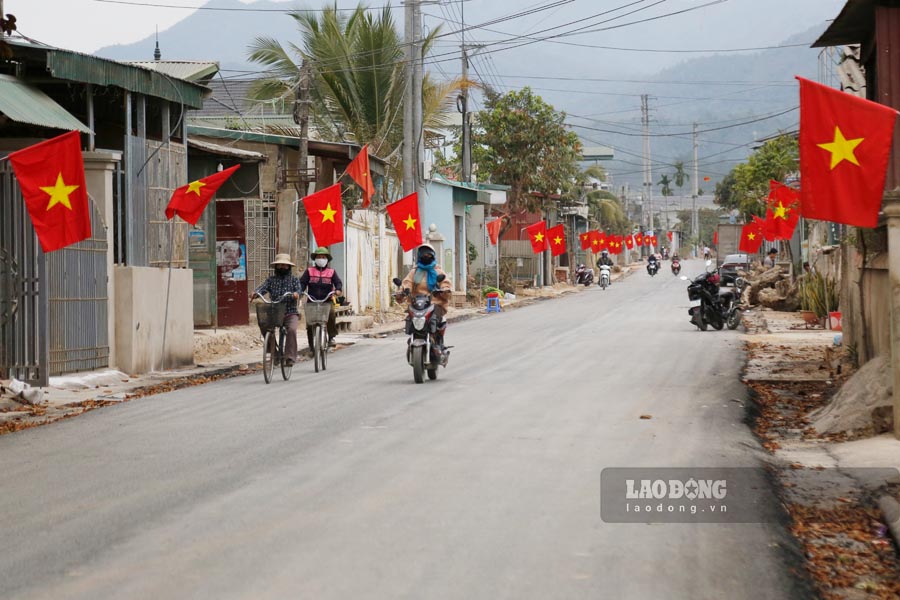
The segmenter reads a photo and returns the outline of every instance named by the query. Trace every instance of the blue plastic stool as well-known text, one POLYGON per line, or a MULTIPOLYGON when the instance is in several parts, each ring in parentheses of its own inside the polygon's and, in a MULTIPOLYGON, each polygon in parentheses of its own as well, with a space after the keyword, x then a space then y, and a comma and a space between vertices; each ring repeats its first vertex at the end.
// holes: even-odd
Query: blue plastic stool
POLYGON ((501 308, 500 303, 498 297, 487 297, 487 304, 486 313, 497 313, 501 312, 501 308))

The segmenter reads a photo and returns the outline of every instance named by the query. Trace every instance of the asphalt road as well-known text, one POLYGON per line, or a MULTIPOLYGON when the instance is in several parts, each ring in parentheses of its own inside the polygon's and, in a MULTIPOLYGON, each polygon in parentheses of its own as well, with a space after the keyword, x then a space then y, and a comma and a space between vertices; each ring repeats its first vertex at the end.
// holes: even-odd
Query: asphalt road
MULTIPOLYGON (((604 467, 748 466, 756 464, 757 445, 742 420, 741 355, 738 332, 697 332, 687 321, 685 283, 671 276, 667 266, 654 280, 641 271, 603 292, 600 288, 452 325, 447 341, 456 346, 438 381, 414 385, 401 336, 366 341, 332 355, 327 372, 314 374, 311 362, 297 365, 292 381, 264 385, 261 373, 112 406, 52 425, 0 437, 0 598, 33 599, 510 599, 799 598, 805 594, 792 580, 786 539, 778 524, 614 524, 601 521, 600 474, 604 467)), ((757 488, 760 510, 776 510, 770 489, 757 488)), ((703 268, 696 260, 685 265, 685 275, 703 268)))

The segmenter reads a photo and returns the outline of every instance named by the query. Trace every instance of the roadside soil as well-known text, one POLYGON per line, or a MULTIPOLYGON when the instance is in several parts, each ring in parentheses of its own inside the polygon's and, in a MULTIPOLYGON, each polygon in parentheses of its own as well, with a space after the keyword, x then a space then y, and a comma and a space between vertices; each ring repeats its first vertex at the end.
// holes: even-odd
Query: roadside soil
POLYGON ((747 363, 743 378, 748 387, 751 404, 749 411, 753 430, 772 457, 771 463, 782 501, 791 519, 789 530, 804 548, 806 572, 820 597, 827 600, 900 599, 900 555, 878 503, 879 497, 888 493, 898 498, 899 485, 864 483, 856 479, 852 470, 842 469, 834 455, 834 448, 848 439, 844 433, 820 435, 811 427, 808 415, 814 410, 827 404, 854 371, 847 356, 833 345, 833 332, 811 332, 806 330, 799 314, 753 310, 745 315, 747 363))

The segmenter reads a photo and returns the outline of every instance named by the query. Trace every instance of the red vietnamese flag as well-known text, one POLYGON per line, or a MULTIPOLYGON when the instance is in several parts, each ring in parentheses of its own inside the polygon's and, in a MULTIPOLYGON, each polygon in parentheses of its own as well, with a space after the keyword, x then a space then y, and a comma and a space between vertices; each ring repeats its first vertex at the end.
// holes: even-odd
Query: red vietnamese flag
POLYGON ((672 231, 668 231, 667 234, 668 239, 670 242, 673 241, 673 233, 672 231))
POLYGON ((659 246, 658 245, 658 239, 656 235, 653 235, 651 238, 651 245, 655 247, 659 246))
POLYGON ((646 234, 643 239, 644 241, 644 246, 648 247, 651 246, 652 242, 652 236, 648 234, 646 234))
POLYGON ((340 243, 344 241, 343 220, 343 209, 341 199, 341 184, 339 183, 304 198, 303 202, 317 246, 330 246, 336 243, 340 243))
POLYGON ((636 246, 640 247, 644 245, 644 241, 643 234, 639 233, 634 236, 636 246))
POLYGON ((626 246, 628 250, 633 250, 634 246, 634 236, 632 235, 628 235, 630 236, 626 236, 625 241, 626 246))
POLYGON ((777 181, 770 181, 770 193, 768 197, 768 203, 767 220, 771 212, 772 227, 775 239, 791 239, 800 217, 799 204, 800 195, 799 191, 777 181))
POLYGON ((530 226, 525 229, 528 233, 534 253, 541 253, 547 249, 547 233, 546 222, 542 220, 530 226))
POLYGON ((590 236, 590 240, 591 250, 593 254, 598 254, 606 245, 605 234, 597 230, 593 230, 588 232, 590 236))
POLYGON ((564 226, 561 222, 560 224, 548 229, 546 233, 548 242, 552 256, 558 256, 566 252, 566 238, 564 226))
POLYGON ((582 250, 586 250, 591 247, 591 236, 590 232, 585 232, 579 235, 579 237, 582 250))
POLYGON ((801 211, 804 217, 870 228, 877 225, 892 142, 897 111, 884 105, 857 97, 802 78, 796 77, 800 82, 800 125, 799 144, 801 180, 801 211))
POLYGON ((486 228, 488 232, 489 238, 492 245, 496 245, 498 244, 500 232, 502 224, 503 216, 501 216, 486 224, 486 228))
POLYGON ((756 254, 763 242, 763 231, 762 233, 760 222, 756 220, 743 226, 741 236, 741 240, 739 246, 739 250, 750 254, 756 254))
POLYGON ((716 231, 714 232, 713 241, 713 246, 717 246, 718 242, 718 232, 716 231))
POLYGON ((363 201, 362 208, 367 208, 371 202, 371 198, 374 194, 375 190, 370 171, 368 152, 368 145, 364 145, 357 156, 353 160, 346 169, 346 173, 362 188, 363 196, 363 201))
POLYGON ((36 234, 44 252, 52 252, 91 237, 90 211, 82 157, 79 132, 73 131, 12 153, 8 157, 13 168, 36 234))
POLYGON ((385 207, 386 211, 390 217, 403 251, 410 251, 423 243, 421 224, 419 217, 418 196, 415 192, 385 207))
POLYGON ((183 220, 192 225, 196 225, 206 207, 216 192, 224 183, 241 165, 235 165, 229 168, 206 177, 192 182, 175 190, 165 210, 166 217, 170 220, 176 215, 180 216, 183 220))

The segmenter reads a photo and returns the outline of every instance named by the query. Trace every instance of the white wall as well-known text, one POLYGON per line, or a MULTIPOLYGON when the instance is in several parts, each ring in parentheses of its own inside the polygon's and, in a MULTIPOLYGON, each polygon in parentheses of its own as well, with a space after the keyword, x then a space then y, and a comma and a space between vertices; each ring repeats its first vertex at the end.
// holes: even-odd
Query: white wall
POLYGON ((130 374, 139 374, 193 364, 193 272, 189 269, 172 269, 169 298, 168 319, 166 323, 166 292, 169 273, 168 269, 151 267, 116 267, 115 272, 115 316, 116 364, 119 369, 130 374), (164 322, 166 334, 165 361, 163 355, 163 338, 164 322))

